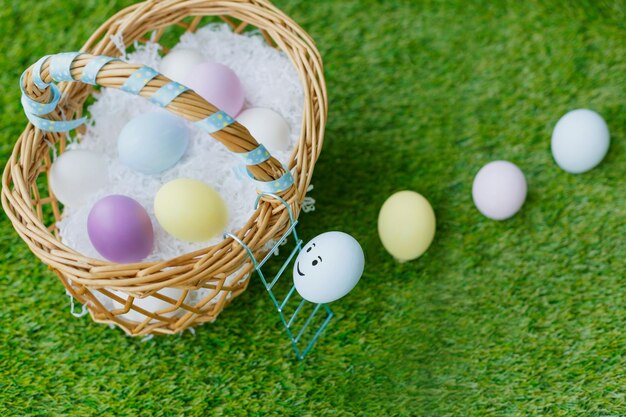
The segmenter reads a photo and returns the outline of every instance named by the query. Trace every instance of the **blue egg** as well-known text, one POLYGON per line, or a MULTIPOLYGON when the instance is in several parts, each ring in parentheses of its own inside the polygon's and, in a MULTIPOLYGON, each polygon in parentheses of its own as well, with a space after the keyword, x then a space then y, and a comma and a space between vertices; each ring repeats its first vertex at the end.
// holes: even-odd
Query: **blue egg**
POLYGON ((163 112, 150 112, 134 118, 125 125, 118 139, 118 154, 121 161, 132 169, 145 174, 157 174, 166 170, 176 164, 185 152, 189 141, 189 131, 183 120, 173 115, 163 112))

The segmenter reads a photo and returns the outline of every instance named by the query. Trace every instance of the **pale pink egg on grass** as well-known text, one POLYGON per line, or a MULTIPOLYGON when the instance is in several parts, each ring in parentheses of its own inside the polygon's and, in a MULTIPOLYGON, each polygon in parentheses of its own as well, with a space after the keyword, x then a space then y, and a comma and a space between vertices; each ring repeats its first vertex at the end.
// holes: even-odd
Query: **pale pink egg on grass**
POLYGON ((509 218, 516 214, 521 208, 525 201, 527 192, 527 184, 523 172, 513 163, 506 161, 493 161, 482 167, 477 174, 474 180, 472 188, 472 194, 475 205, 480 212, 487 217, 494 220, 504 220, 509 218))

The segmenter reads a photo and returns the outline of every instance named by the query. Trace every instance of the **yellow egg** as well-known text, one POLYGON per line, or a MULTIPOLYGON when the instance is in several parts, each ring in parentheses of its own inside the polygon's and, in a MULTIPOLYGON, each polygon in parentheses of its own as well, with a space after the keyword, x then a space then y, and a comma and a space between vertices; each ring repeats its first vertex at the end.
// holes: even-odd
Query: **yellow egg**
POLYGON ((402 262, 415 259, 423 254, 429 247, 434 237, 436 222, 434 212, 429 202, 421 195, 412 191, 401 191, 394 194, 387 199, 380 210, 378 221, 378 232, 383 245, 390 254, 402 262))
POLYGON ((199 242, 208 240, 223 232, 227 224, 227 209, 224 202, 218 192, 203 182, 190 179, 177 179, 167 183, 160 188, 156 195, 154 202, 155 215, 160 225, 170 234, 182 240, 194 242, 199 242))

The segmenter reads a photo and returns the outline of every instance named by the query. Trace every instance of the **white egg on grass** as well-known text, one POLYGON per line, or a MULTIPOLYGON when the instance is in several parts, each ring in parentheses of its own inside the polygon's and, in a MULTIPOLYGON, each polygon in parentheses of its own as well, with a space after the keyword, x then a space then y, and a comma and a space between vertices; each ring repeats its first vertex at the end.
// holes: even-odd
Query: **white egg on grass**
POLYGON ((77 206, 85 202, 90 195, 105 187, 108 183, 108 166, 105 157, 99 153, 87 150, 77 149, 75 150, 69 150, 61 154, 53 163, 50 169, 49 176, 49 184, 52 191, 58 200, 66 206, 77 206))
MULTIPOLYGON (((183 311, 175 307, 175 305, 169 302, 153 296, 148 296, 144 298, 134 298, 132 305, 151 313, 157 313, 162 316, 168 318, 176 317, 182 315, 183 311)), ((119 315, 120 318, 133 322, 143 322, 149 317, 131 307, 128 312, 119 315)), ((171 299, 177 303, 185 290, 177 288, 165 288, 157 292, 158 294, 171 299)), ((114 294, 125 300, 129 297, 126 293, 115 290, 111 290, 114 294)), ((115 309, 123 309, 124 305, 114 300, 113 301, 115 309)), ((151 318, 149 323, 154 323, 159 320, 151 318)))
POLYGON ((482 214, 491 219, 496 220, 504 220, 509 218, 516 214, 521 208, 525 201, 527 193, 527 184, 523 172, 513 163, 506 161, 494 161, 483 166, 475 176, 472 188, 472 195, 475 205, 482 214))
POLYGON ((237 118, 238 122, 248 129, 250 133, 258 142, 262 144, 272 153, 276 151, 283 151, 288 149, 290 141, 290 130, 289 126, 283 117, 279 114, 271 109, 258 107, 253 107, 242 111, 237 118))
POLYGON ((337 231, 331 231, 319 235, 307 243, 300 252, 294 264, 293 273, 295 288, 302 298, 313 303, 328 303, 336 300, 346 295, 356 286, 364 270, 364 253, 358 242, 351 236, 345 233, 337 231))
POLYGON ((597 166, 604 158, 608 151, 610 143, 610 136, 607 124, 599 114, 587 109, 577 109, 567 113, 558 121, 553 131, 551 142, 551 150, 556 163, 564 170, 570 173, 582 173, 590 170, 597 166))
POLYGON ((183 84, 185 79, 191 68, 205 61, 205 58, 198 52, 194 50, 185 48, 180 48, 171 51, 163 58, 159 66, 161 73, 172 80, 183 84))

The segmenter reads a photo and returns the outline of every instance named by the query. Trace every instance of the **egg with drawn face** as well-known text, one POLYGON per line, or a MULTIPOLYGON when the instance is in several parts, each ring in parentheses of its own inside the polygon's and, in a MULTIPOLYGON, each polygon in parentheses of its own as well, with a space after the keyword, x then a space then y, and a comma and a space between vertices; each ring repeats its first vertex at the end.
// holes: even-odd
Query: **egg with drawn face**
POLYGON ((358 242, 351 236, 345 233, 337 231, 331 231, 319 235, 306 244, 300 252, 294 264, 293 273, 295 288, 302 298, 313 303, 328 303, 336 300, 348 294, 357 284, 363 272, 364 266, 364 253, 358 242))

